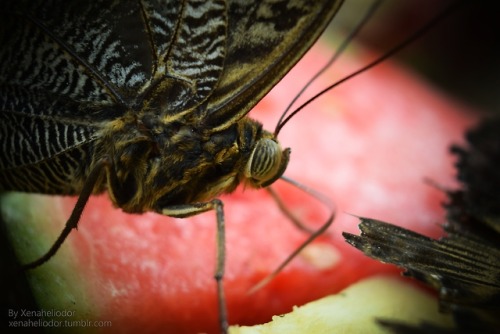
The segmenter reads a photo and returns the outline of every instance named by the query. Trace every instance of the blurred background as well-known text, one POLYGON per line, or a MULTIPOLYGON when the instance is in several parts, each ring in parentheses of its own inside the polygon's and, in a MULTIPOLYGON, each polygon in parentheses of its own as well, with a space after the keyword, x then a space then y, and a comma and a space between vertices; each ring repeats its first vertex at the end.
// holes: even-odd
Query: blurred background
MULTIPOLYGON (((383 53, 400 42, 451 3, 461 3, 456 10, 418 40, 396 55, 397 60, 403 62, 458 99, 488 113, 500 114, 500 99, 498 95, 500 86, 500 22, 498 12, 494 7, 494 2, 485 1, 417 0, 406 1, 394 0, 386 0, 364 29, 356 39, 364 45, 383 53)), ((374 1, 370 0, 345 0, 344 4, 331 26, 332 29, 339 29, 350 32, 364 10, 374 1)))

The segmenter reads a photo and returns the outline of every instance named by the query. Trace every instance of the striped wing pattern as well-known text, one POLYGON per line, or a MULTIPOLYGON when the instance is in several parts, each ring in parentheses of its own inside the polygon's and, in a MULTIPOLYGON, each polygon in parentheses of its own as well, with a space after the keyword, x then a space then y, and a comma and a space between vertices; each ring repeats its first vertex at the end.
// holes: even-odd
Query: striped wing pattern
POLYGON ((94 143, 99 137, 99 130, 104 123, 121 115, 128 109, 139 108, 147 95, 158 82, 167 81, 180 82, 162 112, 187 110, 207 97, 216 84, 223 65, 226 12, 224 2, 193 1, 189 2, 171 1, 164 6, 160 3, 118 2, 102 0, 97 2, 69 1, 41 1, 37 5, 33 0, 20 5, 6 6, 2 13, 0 63, 0 105, 1 109, 0 142, 3 154, 0 159, 2 188, 50 193, 76 193, 81 186, 94 153, 94 143), (210 66, 199 66, 205 61, 206 51, 211 53, 210 66), (208 35, 222 36, 213 40, 202 36, 202 25, 208 35))
POLYGON ((186 0, 88 1, 34 0, 3 1, 0 7, 0 164, 0 189, 59 194, 78 194, 99 152, 96 144, 102 137, 102 130, 107 123, 131 111, 141 114, 149 113, 177 121, 189 115, 216 131, 224 129, 243 117, 284 75, 312 44, 340 6, 340 1, 311 1, 186 0))

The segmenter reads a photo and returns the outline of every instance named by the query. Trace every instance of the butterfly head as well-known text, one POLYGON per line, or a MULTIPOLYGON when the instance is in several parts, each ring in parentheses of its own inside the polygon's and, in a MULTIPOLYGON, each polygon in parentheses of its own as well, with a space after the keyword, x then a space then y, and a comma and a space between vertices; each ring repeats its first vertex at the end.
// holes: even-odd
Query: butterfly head
POLYGON ((244 174, 249 183, 254 187, 259 188, 268 186, 282 176, 289 162, 290 148, 282 149, 280 144, 272 137, 265 136, 258 140, 255 145, 245 168, 244 174))

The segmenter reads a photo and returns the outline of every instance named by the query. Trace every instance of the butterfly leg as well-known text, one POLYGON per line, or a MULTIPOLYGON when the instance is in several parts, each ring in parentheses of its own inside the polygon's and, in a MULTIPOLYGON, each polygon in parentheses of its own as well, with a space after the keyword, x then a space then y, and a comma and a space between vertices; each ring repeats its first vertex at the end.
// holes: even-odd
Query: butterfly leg
POLYGON ((289 208, 283 201, 277 192, 271 186, 264 188, 270 194, 280 210, 284 215, 286 217, 300 230, 308 234, 312 234, 316 231, 307 226, 297 217, 292 212, 289 208))
POLYGON ((225 227, 223 207, 223 202, 217 198, 204 203, 195 203, 187 205, 176 205, 163 208, 159 213, 172 217, 182 218, 199 214, 211 210, 215 210, 216 214, 217 228, 217 241, 216 268, 214 277, 216 281, 217 287, 220 329, 223 334, 227 333, 228 328, 227 311, 223 286, 223 279, 225 263, 225 227))
POLYGON ((84 208, 87 203, 99 178, 104 168, 110 165, 109 159, 103 158, 95 166, 90 173, 84 185, 73 210, 65 225, 65 226, 60 235, 46 254, 34 261, 21 266, 23 270, 28 270, 33 269, 45 263, 56 254, 59 249, 73 229, 77 229, 77 226, 84 208))

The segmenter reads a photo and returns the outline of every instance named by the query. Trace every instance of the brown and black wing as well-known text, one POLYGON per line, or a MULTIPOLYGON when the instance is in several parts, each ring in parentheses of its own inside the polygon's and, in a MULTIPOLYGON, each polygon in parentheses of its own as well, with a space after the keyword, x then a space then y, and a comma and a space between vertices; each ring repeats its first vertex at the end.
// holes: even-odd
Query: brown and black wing
POLYGON ((2 152, 0 159, 0 189, 61 194, 77 194, 87 174, 92 160, 96 158, 95 143, 101 135, 100 130, 109 122, 121 116, 128 110, 140 113, 145 100, 157 98, 154 94, 156 87, 167 84, 170 88, 158 113, 171 111, 179 113, 200 103, 214 90, 223 66, 227 16, 226 2, 222 1, 74 1, 51 0, 45 1, 2 1, 0 11, 0 145, 2 152), (211 61, 210 66, 205 66, 209 55, 211 61))
POLYGON ((0 189, 60 194, 77 194, 99 153, 95 147, 105 125, 129 112, 140 114, 148 112, 173 119, 191 113, 214 131, 227 127, 245 115, 285 74, 315 41, 340 6, 340 0, 318 1, 299 0, 291 1, 245 1, 203 0, 137 1, 15 0, 0 3, 0 170, 0 189))
POLYGON ((316 1, 304 0, 293 1, 283 0, 279 1, 230 1, 229 12, 227 47, 224 69, 217 88, 213 93, 208 104, 208 111, 209 115, 207 122, 216 130, 225 128, 248 113, 253 106, 276 84, 281 80, 284 76, 316 41, 341 6, 343 0, 320 0, 316 1))

